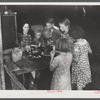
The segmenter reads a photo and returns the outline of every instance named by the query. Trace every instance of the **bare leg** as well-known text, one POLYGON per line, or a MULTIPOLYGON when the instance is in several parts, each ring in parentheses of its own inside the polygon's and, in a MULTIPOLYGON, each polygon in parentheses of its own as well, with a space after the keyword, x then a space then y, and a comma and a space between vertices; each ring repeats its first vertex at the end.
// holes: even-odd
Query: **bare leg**
POLYGON ((78 86, 77 87, 78 90, 83 90, 82 87, 78 86))

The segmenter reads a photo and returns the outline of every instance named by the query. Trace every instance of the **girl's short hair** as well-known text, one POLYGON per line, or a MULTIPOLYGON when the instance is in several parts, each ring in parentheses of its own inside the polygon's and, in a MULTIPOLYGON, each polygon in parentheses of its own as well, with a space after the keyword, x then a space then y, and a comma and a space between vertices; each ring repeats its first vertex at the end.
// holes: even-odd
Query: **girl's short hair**
POLYGON ((62 20, 58 23, 64 24, 65 26, 69 26, 69 28, 71 23, 70 20, 67 18, 66 18, 62 20))
POLYGON ((60 38, 56 41, 55 48, 57 51, 66 52, 70 51, 70 45, 67 39, 65 38, 60 38))
POLYGON ((84 38, 85 33, 84 29, 80 26, 78 25, 74 25, 76 26, 73 26, 69 32, 69 34, 72 38, 76 40, 77 39, 84 38))

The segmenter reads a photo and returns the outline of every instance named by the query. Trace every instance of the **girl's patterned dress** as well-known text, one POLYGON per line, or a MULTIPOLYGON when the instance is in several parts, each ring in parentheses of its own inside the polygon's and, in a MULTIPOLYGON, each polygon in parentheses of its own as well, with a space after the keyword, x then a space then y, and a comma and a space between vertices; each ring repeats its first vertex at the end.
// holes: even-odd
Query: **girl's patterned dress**
POLYGON ((88 56, 88 52, 90 48, 89 44, 85 39, 81 39, 83 40, 78 42, 78 40, 74 45, 74 53, 72 67, 72 85, 73 83, 77 84, 77 87, 82 88, 86 86, 86 84, 90 83, 91 81, 91 74, 89 60, 88 56))
POLYGON ((72 54, 70 53, 61 53, 61 54, 54 58, 53 63, 51 65, 50 70, 53 71, 54 69, 54 71, 51 83, 51 90, 71 90, 71 86, 70 71, 70 67, 72 60, 72 54))

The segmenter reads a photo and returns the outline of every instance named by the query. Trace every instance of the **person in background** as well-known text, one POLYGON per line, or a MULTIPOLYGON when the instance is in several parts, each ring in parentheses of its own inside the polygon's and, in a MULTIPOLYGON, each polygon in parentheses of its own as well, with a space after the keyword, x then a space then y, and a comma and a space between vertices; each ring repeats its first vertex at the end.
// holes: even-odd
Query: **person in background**
POLYGON ((71 81, 70 72, 70 68, 72 61, 72 52, 71 54, 69 49, 70 47, 68 43, 67 39, 63 38, 61 38, 57 40, 55 46, 56 51, 60 51, 59 52, 59 55, 55 57, 54 58, 55 52, 55 51, 51 51, 51 56, 50 67, 50 71, 54 71, 51 83, 51 88, 49 89, 54 90, 71 90, 71 81))
POLYGON ((52 33, 52 37, 51 37, 53 41, 54 45, 56 43, 57 39, 59 39, 61 36, 61 32, 60 32, 58 27, 56 26, 55 25, 54 19, 53 18, 49 18, 46 23, 46 27, 44 28, 49 29, 50 29, 51 33, 52 33))
POLYGON ((91 82, 91 73, 89 61, 88 53, 92 53, 92 51, 88 42, 85 38, 84 40, 84 33, 85 33, 82 27, 78 26, 74 26, 71 30, 70 32, 70 36, 74 39, 75 42, 74 43, 73 58, 72 69, 72 84, 76 84, 77 85, 77 89, 80 90, 82 90, 87 84, 91 82))
POLYGON ((53 28, 57 30, 58 30, 60 29, 56 26, 55 25, 54 19, 52 18, 48 18, 47 22, 46 23, 46 28, 53 28))
MULTIPOLYGON (((61 37, 66 38, 68 41, 70 45, 71 43, 70 47, 71 46, 70 48, 73 48, 73 39, 69 36, 69 32, 71 23, 69 19, 67 18, 64 19, 59 22, 60 29, 62 32, 61 37)), ((72 50, 71 49, 71 51, 72 51, 72 50)))

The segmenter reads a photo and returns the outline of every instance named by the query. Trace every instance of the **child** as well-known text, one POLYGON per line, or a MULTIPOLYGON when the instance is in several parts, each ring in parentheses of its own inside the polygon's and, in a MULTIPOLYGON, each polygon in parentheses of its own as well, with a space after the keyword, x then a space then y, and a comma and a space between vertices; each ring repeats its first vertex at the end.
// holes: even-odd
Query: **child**
POLYGON ((70 72, 70 68, 72 60, 72 55, 69 51, 69 46, 68 42, 66 38, 61 38, 57 40, 55 46, 55 48, 58 52, 59 50, 59 55, 54 58, 55 53, 53 50, 51 53, 50 69, 52 71, 54 71, 51 83, 51 88, 49 89, 54 90, 71 90, 71 85, 70 72))
POLYGON ((35 35, 33 39, 32 44, 36 45, 36 46, 40 47, 40 46, 42 43, 42 36, 41 38, 42 34, 41 30, 39 30, 35 32, 35 35))
POLYGON ((74 51, 72 67, 72 84, 76 84, 77 85, 77 89, 79 90, 83 90, 83 89, 86 85, 87 84, 91 82, 91 73, 89 61, 88 53, 92 53, 92 51, 89 44, 85 38, 84 40, 84 30, 79 26, 75 26, 71 29, 70 34, 70 36, 75 40, 74 47, 74 51))

